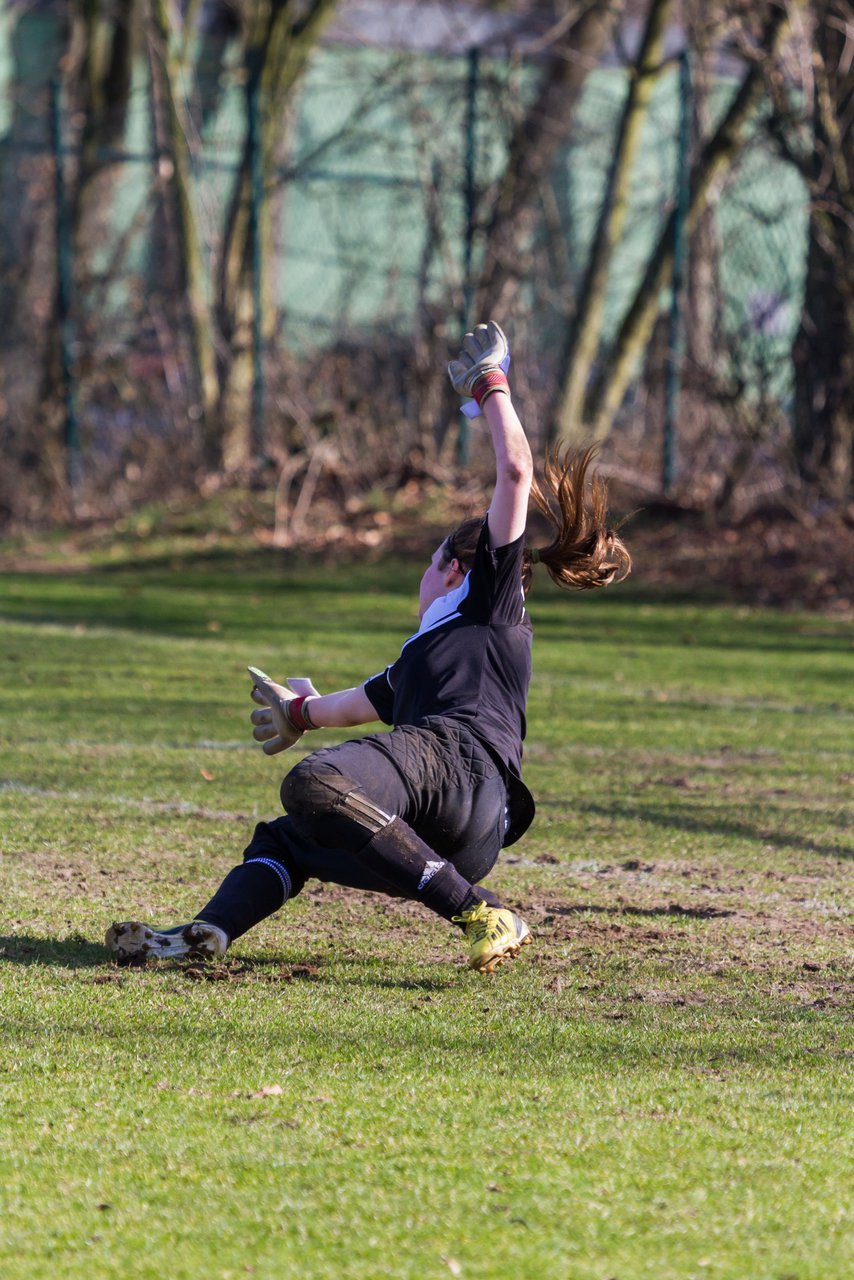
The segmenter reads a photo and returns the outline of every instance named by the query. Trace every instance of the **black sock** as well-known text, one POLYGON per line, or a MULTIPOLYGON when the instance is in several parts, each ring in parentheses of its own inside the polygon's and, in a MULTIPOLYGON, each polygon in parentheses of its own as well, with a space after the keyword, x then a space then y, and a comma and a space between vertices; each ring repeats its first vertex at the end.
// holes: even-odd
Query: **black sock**
POLYGON ((196 919, 215 925, 224 930, 232 942, 261 921, 279 910, 290 896, 290 877, 285 867, 278 861, 270 858, 258 858, 248 860, 230 871, 209 903, 196 915, 196 919))
POLYGON ((502 909, 503 905, 499 897, 491 890, 480 885, 473 886, 473 892, 477 900, 485 902, 488 907, 496 909, 502 909))
POLYGON ((440 916, 449 921, 477 905, 479 901, 473 886, 461 876, 451 864, 446 862, 419 894, 420 899, 440 916))

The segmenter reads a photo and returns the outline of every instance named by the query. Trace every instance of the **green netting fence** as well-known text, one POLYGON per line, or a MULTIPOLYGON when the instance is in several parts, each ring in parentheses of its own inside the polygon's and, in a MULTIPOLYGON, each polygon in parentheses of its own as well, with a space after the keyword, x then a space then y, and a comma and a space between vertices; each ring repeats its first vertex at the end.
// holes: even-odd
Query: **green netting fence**
MULTIPOLYGON (((470 51, 451 57, 325 45, 317 50, 292 109, 281 123, 284 145, 274 173, 256 171, 252 200, 271 220, 272 236, 254 265, 256 309, 265 298, 274 320, 253 325, 256 418, 270 411, 265 395, 283 361, 299 362, 346 343, 368 350, 379 341, 403 342, 427 311, 452 339, 469 315, 484 248, 483 233, 512 128, 536 87, 539 65, 470 51)), ((66 442, 72 480, 87 458, 110 454, 125 435, 170 430, 140 390, 155 382, 194 411, 186 352, 164 299, 182 289, 165 246, 171 232, 161 196, 169 177, 168 158, 156 143, 147 61, 137 58, 121 135, 101 160, 99 188, 83 244, 73 242, 68 201, 79 153, 79 131, 56 75, 58 33, 51 15, 34 11, 0 27, 0 288, 5 302, 3 412, 38 391, 45 348, 34 340, 59 308, 66 442)), ((807 201, 801 180, 773 153, 758 122, 734 168, 715 192, 705 240, 714 285, 706 311, 719 376, 787 413, 792 393, 791 346, 799 318, 805 271, 807 201)), ((571 135, 545 185, 531 248, 531 267, 514 307, 513 324, 522 351, 536 352, 538 380, 545 386, 557 375, 556 361, 591 242, 627 82, 624 69, 607 67, 589 74, 571 135)), ((696 110, 685 62, 674 61, 659 77, 632 180, 630 213, 610 270, 602 337, 605 353, 685 176, 685 109, 696 110)), ((198 62, 184 102, 191 130, 193 201, 201 230, 210 296, 214 299, 225 218, 245 147, 251 102, 243 69, 227 54, 213 66, 198 62)), ((686 261, 682 290, 672 298, 663 457, 665 482, 674 462, 672 430, 691 311, 692 264, 686 261)), ((708 122, 725 110, 736 83, 721 77, 701 104, 708 122)))

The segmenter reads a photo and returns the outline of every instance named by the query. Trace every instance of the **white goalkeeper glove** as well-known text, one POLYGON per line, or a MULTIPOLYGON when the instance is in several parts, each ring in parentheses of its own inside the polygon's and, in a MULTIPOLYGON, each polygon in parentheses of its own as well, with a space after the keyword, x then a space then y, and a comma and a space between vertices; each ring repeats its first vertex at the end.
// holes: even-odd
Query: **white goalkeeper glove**
POLYGON ((448 374, 454 388, 460 395, 471 397, 476 405, 464 405, 463 410, 468 416, 480 412, 483 402, 496 391, 510 392, 507 377, 510 359, 509 347, 506 337, 498 324, 490 320, 487 324, 479 324, 473 331, 466 334, 457 360, 451 361, 448 366, 448 374))
POLYGON ((262 744, 263 751, 270 756, 293 746, 302 736, 306 728, 313 727, 306 719, 302 710, 304 699, 319 695, 309 678, 294 678, 287 681, 288 688, 278 684, 257 668, 248 667, 253 683, 251 698, 259 705, 251 714, 250 718, 253 725, 253 738, 262 744))

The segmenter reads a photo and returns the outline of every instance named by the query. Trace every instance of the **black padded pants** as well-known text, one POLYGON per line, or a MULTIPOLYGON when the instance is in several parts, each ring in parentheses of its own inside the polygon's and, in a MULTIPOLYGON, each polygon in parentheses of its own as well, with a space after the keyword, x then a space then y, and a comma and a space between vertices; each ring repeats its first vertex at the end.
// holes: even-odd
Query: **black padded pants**
MULTIPOLYGON (((233 939, 299 892, 310 878, 419 900, 448 919, 495 864, 504 839, 506 794, 503 778, 491 756, 461 722, 431 716, 415 726, 406 726, 317 751, 297 764, 282 784, 282 797, 289 815, 259 824, 244 854, 244 868, 236 868, 199 917, 221 925, 233 939), (237 909, 243 881, 249 891, 251 870, 253 905, 248 899, 237 909)), ((482 889, 473 895, 497 905, 494 895, 482 889)))

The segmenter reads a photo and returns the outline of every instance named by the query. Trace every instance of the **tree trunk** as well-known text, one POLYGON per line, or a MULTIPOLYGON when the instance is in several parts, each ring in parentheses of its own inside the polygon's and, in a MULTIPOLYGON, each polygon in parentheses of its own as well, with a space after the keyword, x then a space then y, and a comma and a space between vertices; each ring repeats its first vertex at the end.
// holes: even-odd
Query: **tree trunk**
POLYGON ((174 53, 171 39, 168 0, 151 0, 152 36, 153 50, 152 69, 159 79, 164 100, 167 136, 173 171, 171 184, 176 206, 176 220, 189 316, 193 356, 207 461, 212 464, 218 463, 219 433, 216 421, 219 397, 212 316, 207 294, 206 273, 191 186, 190 155, 186 129, 178 103, 179 62, 174 53))
MULTIPOLYGON (((588 437, 598 440, 607 435, 651 334, 660 309, 662 291, 669 285, 672 275, 675 210, 668 219, 647 264, 646 270, 620 328, 612 350, 600 376, 588 394, 584 414, 588 437)), ((740 152, 744 127, 754 111, 763 89, 763 61, 775 57, 787 29, 788 12, 782 7, 771 10, 759 42, 762 53, 752 64, 721 123, 702 151, 691 177, 691 186, 686 224, 688 233, 693 229, 716 179, 732 165, 740 152)))
MULTIPOLYGON (((716 203, 710 203, 698 214, 688 254, 686 277, 686 321, 684 329, 686 361, 689 367, 716 375, 720 359, 716 344, 721 325, 719 271, 721 248, 717 219, 716 203)), ((688 40, 694 52, 692 64, 692 94, 693 104, 692 143, 707 136, 711 127, 710 99, 714 80, 714 69, 717 52, 708 38, 706 0, 690 0, 686 16, 688 40)))
POLYGON ((31 376, 27 380, 31 391, 38 381, 39 369, 33 358, 33 342, 42 340, 44 329, 32 330, 29 321, 35 315, 44 316, 54 280, 53 171, 50 106, 51 82, 60 74, 60 60, 67 52, 69 32, 67 17, 58 11, 25 11, 10 17, 13 80, 7 98, 13 110, 0 153, 0 261, 0 348, 7 351, 23 340, 28 345, 24 355, 31 376))
POLYGON ((77 179, 73 189, 71 216, 76 262, 87 266, 91 260, 90 246, 109 240, 113 189, 120 170, 107 153, 109 148, 120 145, 123 139, 129 101, 132 72, 133 30, 136 14, 136 0, 116 0, 110 11, 110 31, 106 38, 101 29, 105 21, 101 0, 85 0, 83 7, 83 47, 79 70, 69 93, 77 100, 77 111, 83 118, 77 179))
MULTIPOLYGON (((251 220, 252 180, 252 141, 248 134, 227 218, 217 292, 217 321, 223 341, 220 369, 220 411, 224 429, 223 458, 228 469, 238 468, 249 460, 251 453, 252 386, 252 331, 255 304, 252 294, 252 247, 251 220)), ((247 75, 257 75, 261 157, 264 201, 259 222, 263 261, 273 263, 271 193, 274 187, 273 171, 282 154, 285 118, 289 101, 325 26, 334 12, 337 0, 312 0, 307 6, 291 0, 272 0, 261 6, 249 33, 246 57, 247 75)), ((261 288, 261 332, 266 341, 272 330, 275 309, 269 304, 276 275, 266 272, 261 288)))
POLYGON ((854 438, 854 155, 852 151, 852 104, 854 100, 854 67, 846 43, 854 16, 854 6, 841 0, 814 5, 815 82, 809 240, 804 307, 793 349, 796 382, 794 445, 800 473, 831 500, 844 501, 851 491, 854 438))
POLYGON ((51 83, 60 75, 62 58, 67 54, 70 30, 66 10, 58 5, 52 10, 27 10, 9 16, 13 76, 8 98, 13 110, 0 152, 0 397, 0 445, 4 462, 14 480, 0 483, 0 505, 11 511, 20 497, 19 470, 27 473, 34 490, 56 488, 56 477, 62 475, 60 399, 52 393, 61 379, 58 367, 56 214, 54 157, 51 150, 51 83), (7 493, 13 496, 7 507, 7 493))
POLYGON ((181 60, 185 66, 189 66, 191 41, 194 30, 198 31, 195 61, 195 105, 198 131, 201 136, 221 105, 225 79, 224 72, 226 56, 240 28, 234 11, 222 3, 208 13, 205 22, 201 23, 202 7, 200 0, 188 0, 184 20, 184 38, 182 43, 181 60))
POLYGON ((807 275, 803 313, 793 352, 796 379, 794 443, 799 469, 804 478, 817 484, 828 499, 845 500, 851 488, 854 439, 854 274, 850 228, 842 221, 814 209, 810 219, 807 275))
POLYGON ((500 317, 509 307, 510 300, 527 271, 527 250, 532 233, 538 189, 549 173, 558 152, 569 136, 575 107, 588 74, 597 65, 623 7, 622 0, 592 0, 552 50, 537 97, 517 127, 510 142, 508 158, 486 231, 484 264, 476 301, 476 315, 500 317))
POLYGON ((629 183, 643 125, 655 85, 660 73, 666 27, 672 6, 672 0, 652 0, 636 64, 630 71, 630 85, 617 134, 615 151, 608 177, 588 262, 561 362, 553 418, 555 436, 566 441, 577 439, 583 416, 584 398, 598 349, 612 254, 620 236, 629 207, 629 183))

